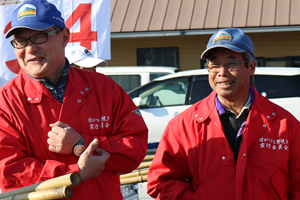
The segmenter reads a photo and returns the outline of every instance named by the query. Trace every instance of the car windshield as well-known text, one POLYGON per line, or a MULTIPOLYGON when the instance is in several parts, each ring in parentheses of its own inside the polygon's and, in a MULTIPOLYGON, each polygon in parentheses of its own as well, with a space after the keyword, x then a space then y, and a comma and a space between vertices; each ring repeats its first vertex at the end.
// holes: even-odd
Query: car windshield
POLYGON ((277 75, 279 76, 271 75, 273 76, 267 75, 255 75, 254 78, 254 85, 258 91, 260 93, 264 96, 268 98, 272 98, 293 97, 300 97, 300 88, 299 90, 300 82, 300 75, 290 76, 283 76, 277 75))
POLYGON ((171 73, 150 73, 150 81, 151 81, 157 78, 170 74, 171 73))
POLYGON ((140 91, 138 95, 141 99, 142 100, 140 108, 145 108, 162 107, 166 106, 183 105, 185 104, 186 95, 188 86, 188 79, 189 78, 186 77, 182 78, 173 79, 166 81, 158 82, 150 87, 145 88, 145 89, 140 91))

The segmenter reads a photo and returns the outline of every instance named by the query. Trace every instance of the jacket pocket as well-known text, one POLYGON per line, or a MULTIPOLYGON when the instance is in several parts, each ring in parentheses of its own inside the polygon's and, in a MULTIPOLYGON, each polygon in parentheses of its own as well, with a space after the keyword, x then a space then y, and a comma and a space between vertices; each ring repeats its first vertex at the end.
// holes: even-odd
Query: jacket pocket
POLYGON ((284 176, 283 174, 278 171, 276 171, 273 175, 271 180, 272 184, 275 188, 279 195, 282 200, 286 200, 288 199, 287 186, 287 181, 284 176))

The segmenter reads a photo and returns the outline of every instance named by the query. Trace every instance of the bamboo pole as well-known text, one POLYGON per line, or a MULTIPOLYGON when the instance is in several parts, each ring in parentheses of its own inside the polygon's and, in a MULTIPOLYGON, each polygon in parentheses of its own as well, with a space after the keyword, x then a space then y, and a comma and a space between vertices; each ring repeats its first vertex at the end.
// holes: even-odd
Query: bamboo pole
POLYGON ((147 175, 148 173, 148 169, 146 170, 140 170, 133 172, 125 174, 120 175, 120 179, 122 179, 126 178, 139 176, 143 175, 147 175))
POLYGON ((150 166, 152 162, 153 161, 145 161, 147 162, 143 162, 135 169, 141 169, 150 167, 150 166))
POLYGON ((13 196, 17 194, 21 194, 33 192, 50 189, 57 188, 65 186, 74 186, 79 184, 81 180, 80 181, 80 177, 78 173, 70 173, 72 174, 68 174, 54 178, 35 184, 31 185, 21 188, 4 193, 0 194, 0 199, 6 197, 13 196))
POLYGON ((72 190, 70 186, 62 186, 64 187, 55 188, 33 192, 21 194, 18 194, 11 196, 3 198, 0 199, 2 200, 46 200, 63 199, 70 198, 72 195, 72 190))
POLYGON ((142 176, 132 177, 128 178, 120 179, 120 183, 121 185, 132 184, 142 182, 146 182, 147 180, 147 175, 140 175, 142 176))
POLYGON ((142 163, 136 168, 136 170, 130 173, 120 175, 120 181, 121 185, 130 184, 141 182, 143 182, 147 181, 147 177, 148 173, 149 170, 145 168, 149 168, 151 164, 154 157, 154 155, 147 155, 149 156, 145 156, 142 163))
POLYGON ((155 155, 147 155, 149 156, 144 156, 146 157, 142 160, 144 161, 148 161, 153 160, 154 156, 155 155))

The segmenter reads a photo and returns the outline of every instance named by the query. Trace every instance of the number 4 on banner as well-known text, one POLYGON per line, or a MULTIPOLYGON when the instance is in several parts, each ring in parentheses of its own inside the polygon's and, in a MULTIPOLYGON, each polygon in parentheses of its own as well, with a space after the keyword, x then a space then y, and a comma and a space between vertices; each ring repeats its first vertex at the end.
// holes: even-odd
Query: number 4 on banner
POLYGON ((70 38, 69 42, 80 42, 80 45, 85 47, 90 50, 92 49, 92 41, 97 41, 97 32, 95 31, 91 31, 91 14, 92 6, 89 2, 88 4, 81 4, 76 8, 72 14, 65 23, 70 30, 72 26, 80 19, 80 32, 72 33, 70 34, 70 38))
MULTIPOLYGON (((95 31, 91 31, 91 5, 90 3, 88 4, 81 4, 76 8, 72 14, 65 23, 66 25, 69 29, 80 19, 80 32, 78 33, 70 33, 70 38, 69 42, 80 42, 80 45, 85 47, 90 50, 92 49, 91 47, 92 41, 97 41, 97 32, 95 31)), ((19 73, 21 68, 20 67, 16 59, 13 60, 10 60, 5 62, 7 66, 13 73, 17 74, 19 73)), ((4 34, 8 33, 7 32, 11 27, 11 22, 9 22, 6 27, 4 31, 4 34)))

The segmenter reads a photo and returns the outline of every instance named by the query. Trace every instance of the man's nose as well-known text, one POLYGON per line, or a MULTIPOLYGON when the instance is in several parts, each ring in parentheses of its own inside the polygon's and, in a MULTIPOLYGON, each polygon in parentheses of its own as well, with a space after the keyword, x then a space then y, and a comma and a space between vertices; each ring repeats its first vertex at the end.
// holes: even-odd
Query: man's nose
POLYGON ((38 48, 36 44, 33 44, 30 40, 26 41, 28 42, 26 48, 25 46, 26 52, 27 53, 31 53, 37 50, 37 48, 38 48))

